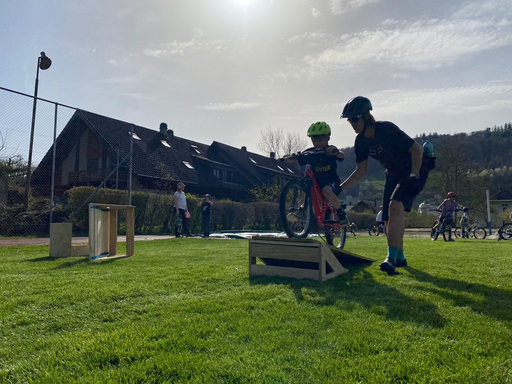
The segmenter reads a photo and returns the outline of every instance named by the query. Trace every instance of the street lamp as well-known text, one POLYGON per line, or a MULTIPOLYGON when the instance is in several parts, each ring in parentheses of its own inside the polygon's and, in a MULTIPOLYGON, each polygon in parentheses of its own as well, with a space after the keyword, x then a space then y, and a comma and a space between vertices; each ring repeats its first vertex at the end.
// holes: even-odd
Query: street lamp
POLYGON ((45 52, 41 52, 38 62, 35 83, 33 106, 31 129, 30 142, 28 160, 28 164, 26 184, 25 193, 25 209, 27 210, 30 196, 31 178, 32 174, 31 170, 32 160, 33 147, 36 113, 37 101, 39 77, 39 69, 43 70, 47 70, 51 66, 52 62, 50 58, 46 56, 45 52))

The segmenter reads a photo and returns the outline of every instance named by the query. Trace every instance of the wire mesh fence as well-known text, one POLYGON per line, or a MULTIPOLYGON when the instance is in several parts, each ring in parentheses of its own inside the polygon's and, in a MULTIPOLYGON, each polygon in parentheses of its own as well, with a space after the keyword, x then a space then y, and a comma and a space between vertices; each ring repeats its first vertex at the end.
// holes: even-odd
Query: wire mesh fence
POLYGON ((84 234, 88 222, 83 222, 88 202, 107 202, 119 204, 129 204, 131 199, 129 161, 129 140, 124 140, 117 149, 107 150, 98 136, 93 133, 94 124, 87 119, 81 110, 39 98, 34 109, 34 97, 4 88, 0 88, 0 236, 5 237, 40 236, 49 236, 50 222, 74 221, 74 233, 84 234), (100 187, 112 188, 101 193, 102 201, 98 201, 91 194, 96 193, 100 187), (87 194, 75 191, 76 187, 95 187, 87 189, 87 194), (31 132, 33 132, 33 145, 31 146, 31 132), (122 194, 114 189, 123 189, 122 194), (31 123, 35 112, 34 124, 31 123))

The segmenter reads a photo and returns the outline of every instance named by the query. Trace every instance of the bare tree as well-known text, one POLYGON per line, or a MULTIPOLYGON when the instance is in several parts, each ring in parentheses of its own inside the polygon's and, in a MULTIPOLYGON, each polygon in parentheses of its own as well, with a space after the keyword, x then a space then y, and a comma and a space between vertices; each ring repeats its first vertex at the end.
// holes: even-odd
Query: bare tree
POLYGON ((272 128, 270 126, 261 131, 261 138, 257 145, 258 149, 266 154, 274 152, 277 158, 278 158, 290 153, 301 151, 307 147, 307 139, 299 134, 298 132, 285 134, 281 128, 272 128))

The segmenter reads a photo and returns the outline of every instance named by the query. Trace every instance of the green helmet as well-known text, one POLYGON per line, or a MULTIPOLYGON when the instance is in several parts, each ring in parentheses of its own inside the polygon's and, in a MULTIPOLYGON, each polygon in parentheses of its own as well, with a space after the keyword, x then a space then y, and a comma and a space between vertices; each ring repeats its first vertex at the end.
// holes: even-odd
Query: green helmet
POLYGON ((314 136, 327 135, 331 135, 331 129, 329 125, 327 123, 323 122, 316 122, 311 125, 308 130, 307 135, 309 137, 314 136))

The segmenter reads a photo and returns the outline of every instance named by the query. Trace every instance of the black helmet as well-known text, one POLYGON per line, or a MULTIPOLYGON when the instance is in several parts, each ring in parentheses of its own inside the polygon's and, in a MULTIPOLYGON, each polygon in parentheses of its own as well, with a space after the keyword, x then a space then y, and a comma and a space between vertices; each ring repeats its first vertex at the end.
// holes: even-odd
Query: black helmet
POLYGON ((369 99, 362 96, 358 96, 348 101, 344 108, 342 113, 341 118, 348 118, 358 116, 363 114, 372 110, 372 105, 369 99))

